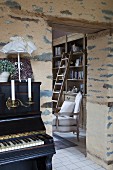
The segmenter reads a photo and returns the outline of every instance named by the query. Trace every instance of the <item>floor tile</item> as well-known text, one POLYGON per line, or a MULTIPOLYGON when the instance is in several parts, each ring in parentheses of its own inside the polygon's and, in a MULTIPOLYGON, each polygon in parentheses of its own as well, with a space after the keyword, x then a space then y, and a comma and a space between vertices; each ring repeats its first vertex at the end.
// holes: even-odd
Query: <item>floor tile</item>
MULTIPOLYGON (((65 138, 67 138, 72 142, 76 142, 78 145, 77 146, 64 148, 65 149, 56 150, 56 154, 53 157, 53 170, 106 170, 99 165, 93 162, 93 161, 86 157, 86 153, 85 142, 84 138, 80 138, 80 142, 78 142, 75 138, 75 136, 73 140, 73 134, 69 134, 69 136, 66 136, 65 134, 61 135, 65 138)), ((84 136, 85 138, 85 135, 84 136)))

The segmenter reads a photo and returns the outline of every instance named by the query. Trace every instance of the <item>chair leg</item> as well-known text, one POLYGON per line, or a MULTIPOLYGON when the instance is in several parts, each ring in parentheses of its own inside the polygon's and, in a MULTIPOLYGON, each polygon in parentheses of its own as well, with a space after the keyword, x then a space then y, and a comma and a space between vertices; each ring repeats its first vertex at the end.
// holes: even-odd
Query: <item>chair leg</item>
POLYGON ((77 137, 78 143, 80 141, 79 138, 79 129, 77 129, 77 137))
MULTIPOLYGON (((77 136, 77 141, 79 142, 80 141, 79 136, 79 130, 78 128, 76 132, 77 136)), ((75 134, 74 130, 73 133, 74 134, 75 134)))

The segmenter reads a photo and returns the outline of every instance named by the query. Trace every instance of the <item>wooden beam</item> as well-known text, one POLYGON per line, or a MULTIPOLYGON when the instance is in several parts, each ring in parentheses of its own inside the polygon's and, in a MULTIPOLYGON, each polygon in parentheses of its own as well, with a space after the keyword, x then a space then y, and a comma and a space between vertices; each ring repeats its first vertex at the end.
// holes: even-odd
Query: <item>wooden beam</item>
POLYGON ((49 25, 50 26, 54 29, 53 30, 55 29, 58 30, 56 29, 60 30, 58 29, 68 32, 74 32, 88 34, 94 33, 109 29, 109 30, 113 30, 113 23, 106 23, 90 22, 86 20, 79 20, 68 18, 61 18, 50 16, 45 16, 47 17, 47 21, 49 25))

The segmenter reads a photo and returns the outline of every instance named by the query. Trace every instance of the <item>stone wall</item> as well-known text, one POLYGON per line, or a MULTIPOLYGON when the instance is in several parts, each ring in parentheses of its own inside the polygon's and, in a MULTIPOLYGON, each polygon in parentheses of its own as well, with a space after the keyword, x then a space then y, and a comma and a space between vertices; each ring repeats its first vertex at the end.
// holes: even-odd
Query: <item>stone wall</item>
POLYGON ((88 64, 87 91, 87 144, 87 148, 88 156, 91 157, 95 157, 99 163, 100 163, 107 168, 108 168, 107 164, 110 164, 108 169, 113 168, 112 162, 113 158, 113 119, 113 111, 112 107, 113 107, 112 103, 113 95, 113 86, 112 88, 113 78, 113 52, 112 54, 113 47, 112 49, 113 37, 111 36, 110 36, 108 31, 105 32, 102 32, 88 38, 88 64))

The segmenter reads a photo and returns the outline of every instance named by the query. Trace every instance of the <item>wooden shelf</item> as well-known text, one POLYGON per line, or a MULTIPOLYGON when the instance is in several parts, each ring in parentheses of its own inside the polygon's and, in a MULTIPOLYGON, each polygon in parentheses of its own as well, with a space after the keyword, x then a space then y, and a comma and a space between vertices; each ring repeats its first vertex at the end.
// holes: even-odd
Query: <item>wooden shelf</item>
POLYGON ((61 59, 61 56, 53 56, 53 59, 61 59))
POLYGON ((79 68, 83 68, 83 65, 79 65, 81 66, 70 66, 70 69, 79 68))
POLYGON ((67 81, 83 81, 83 79, 67 79, 67 81))
MULTIPOLYGON (((81 34, 77 34, 73 33, 75 34, 69 34, 67 35, 53 40, 53 57, 52 61, 53 67, 52 69, 53 73, 53 88, 56 79, 57 73, 59 69, 60 63, 62 56, 63 53, 72 54, 72 56, 71 60, 67 77, 65 82, 65 86, 64 91, 72 91, 73 87, 74 87, 83 92, 83 95, 87 93, 86 87, 87 81, 87 74, 86 70, 87 60, 87 51, 86 53, 87 48, 86 46, 87 44, 85 35, 81 34)), ((64 71, 65 67, 61 67, 63 68, 61 70, 63 75, 64 71)), ((66 65, 66 61, 64 59, 64 65, 66 65)), ((59 82, 63 81, 61 80, 63 79, 59 78, 59 82)))

